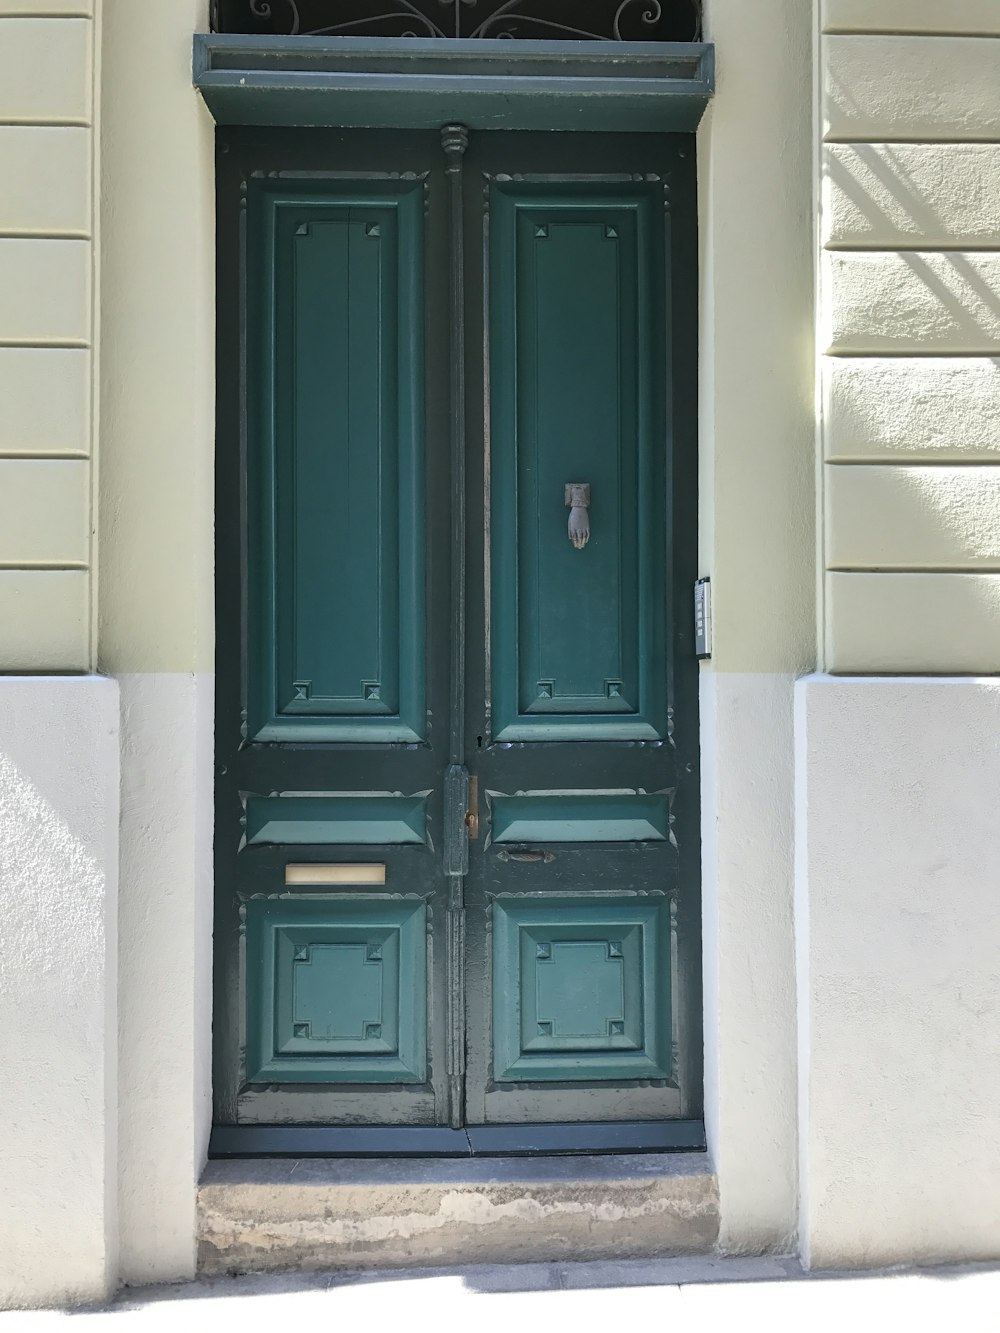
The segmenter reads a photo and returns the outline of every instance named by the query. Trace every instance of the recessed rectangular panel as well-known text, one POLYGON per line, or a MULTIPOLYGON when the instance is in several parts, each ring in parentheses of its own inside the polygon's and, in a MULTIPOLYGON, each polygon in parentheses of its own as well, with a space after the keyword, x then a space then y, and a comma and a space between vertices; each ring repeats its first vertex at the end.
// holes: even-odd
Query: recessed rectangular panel
POLYGON ((248 844, 301 845, 324 844, 422 844, 426 843, 427 797, 410 797, 352 795, 329 797, 273 797, 248 799, 246 810, 246 834, 248 844))
POLYGON ((567 1082, 613 1080, 668 1079, 671 1070, 670 963, 669 903, 664 897, 644 901, 624 896, 620 899, 552 898, 544 899, 498 898, 493 907, 493 987, 494 1078, 495 1082, 567 1082))
POLYGON ((669 831, 669 797, 665 794, 640 795, 616 794, 534 795, 529 793, 513 797, 497 796, 492 798, 492 840, 498 843, 541 842, 611 842, 666 841, 669 831))
POLYGON ((424 733, 423 672, 422 398, 421 195, 418 182, 363 191, 347 184, 305 198, 259 190, 252 193, 250 274, 260 291, 250 306, 256 328, 247 366, 251 387, 248 462, 250 489, 250 731, 257 740, 418 740, 424 733))
POLYGON ((252 899, 247 905, 247 1082, 326 1083, 420 1083, 426 1078, 426 911, 423 903, 344 900, 252 899))
POLYGON ((666 556, 663 526, 663 310, 655 288, 663 283, 663 187, 647 181, 618 189, 554 180, 544 194, 538 184, 495 186, 492 192, 491 302, 493 675, 498 739, 655 738, 665 734, 664 641, 666 556), (590 503, 567 509, 574 494, 590 503))

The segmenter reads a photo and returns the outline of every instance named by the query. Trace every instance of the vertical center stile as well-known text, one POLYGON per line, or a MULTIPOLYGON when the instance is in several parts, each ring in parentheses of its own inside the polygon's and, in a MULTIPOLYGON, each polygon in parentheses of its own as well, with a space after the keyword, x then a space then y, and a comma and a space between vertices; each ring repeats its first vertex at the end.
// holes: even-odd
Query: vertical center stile
POLYGON ((468 775, 465 765, 466 500, 465 495, 465 389, 463 163, 470 136, 463 125, 446 125, 441 132, 449 194, 449 369, 451 490, 449 758, 445 784, 445 868, 449 878, 448 927, 448 993, 449 1001, 448 1072, 450 1125, 458 1129, 464 1120, 465 1021, 464 930, 464 881, 468 868, 468 833, 465 818, 468 802, 468 775))

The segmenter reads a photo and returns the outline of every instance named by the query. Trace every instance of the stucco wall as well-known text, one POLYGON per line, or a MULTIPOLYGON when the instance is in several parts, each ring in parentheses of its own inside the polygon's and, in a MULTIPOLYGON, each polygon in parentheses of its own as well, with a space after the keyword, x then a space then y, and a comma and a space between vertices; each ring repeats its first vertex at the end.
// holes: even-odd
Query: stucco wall
POLYGON ((798 685, 797 912, 800 992, 802 1244, 804 1258, 816 1268, 989 1259, 1000 1257, 1000 898, 997 892, 1000 841, 1000 680, 813 677, 798 685))
POLYGON ((832 672, 993 672, 1000 669, 1000 464, 996 424, 1000 416, 1000 111, 1000 8, 988 0, 959 0, 946 6, 919 0, 824 0, 820 50, 823 273, 820 316, 822 363, 826 598, 825 660, 832 672))
POLYGON ((105 0, 103 59, 101 365, 103 407, 99 513, 101 529, 99 666, 120 681, 122 704, 122 787, 120 957, 120 1202, 122 1279, 131 1283, 183 1277, 195 1271, 195 1185, 205 1160, 211 1116, 210 1064, 213 778, 214 239, 214 126, 191 82, 192 34, 208 27, 205 0, 105 0))
POLYGON ((701 686, 706 1094, 707 1133, 719 1176, 722 1248, 729 1252, 792 1249, 796 1220, 795 1011, 793 937, 793 689, 796 675, 814 669, 816 652, 815 469, 813 394, 813 13, 799 0, 709 0, 705 35, 717 45, 718 89, 698 133, 701 247, 700 537, 702 574, 711 574, 715 633, 712 660, 703 666, 701 686))
POLYGON ((3 1095, 0 1118, 0 1308, 101 1299, 117 1286, 117 1199, 116 905, 118 868, 118 691, 114 682, 91 677, 0 677, 0 899, 3 921, 0 955, 0 1029, 4 1039, 3 1095))
POLYGON ((0 0, 0 269, 0 626, 0 670, 86 670, 93 664, 93 569, 95 557, 92 512, 95 460, 94 346, 96 266, 94 194, 100 6, 97 0, 0 0))
POLYGON ((819 46, 819 374, 825 663, 840 679, 817 675, 796 686, 796 919, 799 1020, 800 1249, 815 1268, 992 1258, 1000 1255, 997 1021, 996 816, 1000 774, 1000 686, 970 673, 1000 673, 1000 27, 1000 8, 990 0, 823 0, 819 46))

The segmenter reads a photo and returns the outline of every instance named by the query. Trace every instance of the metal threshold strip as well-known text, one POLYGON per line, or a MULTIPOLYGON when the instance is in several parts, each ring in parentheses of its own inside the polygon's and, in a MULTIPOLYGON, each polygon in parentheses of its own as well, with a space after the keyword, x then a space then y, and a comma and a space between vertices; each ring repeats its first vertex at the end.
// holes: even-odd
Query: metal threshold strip
POLYGON ((426 1127, 245 1125, 213 1127, 209 1149, 209 1159, 264 1157, 334 1157, 357 1158, 388 1157, 441 1157, 464 1158, 579 1154, 583 1155, 694 1152, 706 1151, 704 1123, 698 1120, 658 1122, 623 1122, 580 1124, 489 1125, 462 1128, 426 1127))

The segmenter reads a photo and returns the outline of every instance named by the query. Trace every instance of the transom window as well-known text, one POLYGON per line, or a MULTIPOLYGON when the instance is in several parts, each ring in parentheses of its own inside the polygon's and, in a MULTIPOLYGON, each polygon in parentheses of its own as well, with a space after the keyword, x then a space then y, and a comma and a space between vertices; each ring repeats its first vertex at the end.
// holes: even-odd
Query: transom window
POLYGON ((689 42, 701 39, 701 0, 212 0, 212 30, 227 33, 277 35, 540 40, 585 40, 689 42))

